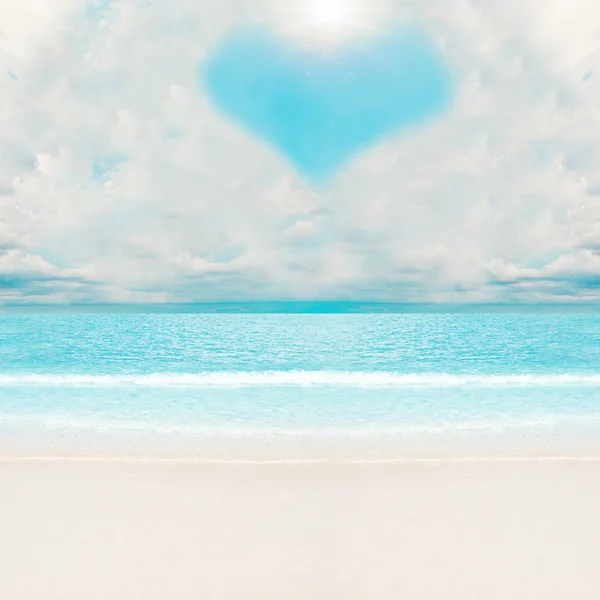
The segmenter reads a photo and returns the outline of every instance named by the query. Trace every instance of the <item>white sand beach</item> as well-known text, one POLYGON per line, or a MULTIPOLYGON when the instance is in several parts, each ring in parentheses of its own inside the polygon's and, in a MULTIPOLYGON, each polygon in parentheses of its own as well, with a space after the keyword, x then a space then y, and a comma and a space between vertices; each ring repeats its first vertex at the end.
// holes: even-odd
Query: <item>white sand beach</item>
POLYGON ((600 460, 530 460, 410 461, 391 463, 316 463, 258 464, 167 461, 6 459, 0 462, 0 598, 8 600, 294 599, 395 600, 487 600, 523 598, 529 600, 600 599, 600 460))

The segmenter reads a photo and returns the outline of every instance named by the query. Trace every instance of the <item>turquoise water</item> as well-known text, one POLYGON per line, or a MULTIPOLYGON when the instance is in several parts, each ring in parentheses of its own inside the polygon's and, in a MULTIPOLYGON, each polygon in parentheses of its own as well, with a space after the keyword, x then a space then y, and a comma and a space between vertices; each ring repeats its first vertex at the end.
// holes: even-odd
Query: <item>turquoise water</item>
POLYGON ((6 437, 61 439, 74 432, 81 437, 113 434, 150 443, 164 435, 184 437, 189 445, 215 436, 257 438, 359 438, 411 440, 450 439, 472 434, 479 437, 533 433, 551 440, 554 431, 600 430, 600 315, 538 314, 259 315, 185 314, 64 314, 0 314, 0 430, 6 437))

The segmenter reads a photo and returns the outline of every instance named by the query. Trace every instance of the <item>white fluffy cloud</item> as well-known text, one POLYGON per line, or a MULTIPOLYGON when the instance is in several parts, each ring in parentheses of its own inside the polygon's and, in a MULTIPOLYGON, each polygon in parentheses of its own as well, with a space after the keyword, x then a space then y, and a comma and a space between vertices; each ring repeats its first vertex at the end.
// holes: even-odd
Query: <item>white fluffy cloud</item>
POLYGON ((326 190, 312 190, 283 158, 216 112, 198 84, 198 66, 216 42, 231 29, 271 15, 269 0, 222 0, 153 2, 149 0, 81 0, 0 2, 0 297, 6 300, 163 302, 226 299, 348 298, 411 301, 531 301, 599 299, 600 291, 600 70, 600 9, 593 0, 423 0, 385 4, 403 17, 419 22, 442 49, 458 86, 451 112, 408 135, 391 138, 352 161, 326 190))

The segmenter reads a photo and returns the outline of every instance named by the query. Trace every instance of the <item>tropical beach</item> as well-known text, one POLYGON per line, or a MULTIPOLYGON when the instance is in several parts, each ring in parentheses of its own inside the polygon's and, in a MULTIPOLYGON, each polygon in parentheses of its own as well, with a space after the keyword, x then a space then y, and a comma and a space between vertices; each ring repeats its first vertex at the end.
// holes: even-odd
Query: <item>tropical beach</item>
POLYGON ((600 3, 590 0, 0 0, 0 600, 598 600, 600 596, 600 127, 600 3))
POLYGON ((505 599, 519 592, 530 600, 573 597, 595 599, 600 591, 595 558, 599 550, 600 455, 598 354, 599 315, 551 312, 346 314, 197 314, 70 312, 0 314, 3 351, 10 359, 0 377, 0 556, 0 597, 13 600, 177 598, 408 598, 505 599))

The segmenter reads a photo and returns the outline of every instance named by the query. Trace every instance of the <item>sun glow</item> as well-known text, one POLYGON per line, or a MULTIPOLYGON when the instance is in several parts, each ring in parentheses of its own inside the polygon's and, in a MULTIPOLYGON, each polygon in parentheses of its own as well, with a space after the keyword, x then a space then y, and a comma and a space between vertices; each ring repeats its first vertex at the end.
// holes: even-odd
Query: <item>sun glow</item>
POLYGON ((352 24, 352 17, 356 17, 356 6, 347 0, 314 0, 306 5, 307 18, 312 19, 314 25, 323 27, 332 28, 347 26, 352 24))
POLYGON ((286 36, 306 45, 318 48, 340 44, 362 35, 375 33, 385 20, 384 13, 389 15, 389 5, 387 0, 288 0, 284 2, 279 1, 275 7, 275 15, 279 25, 279 30, 286 36))

